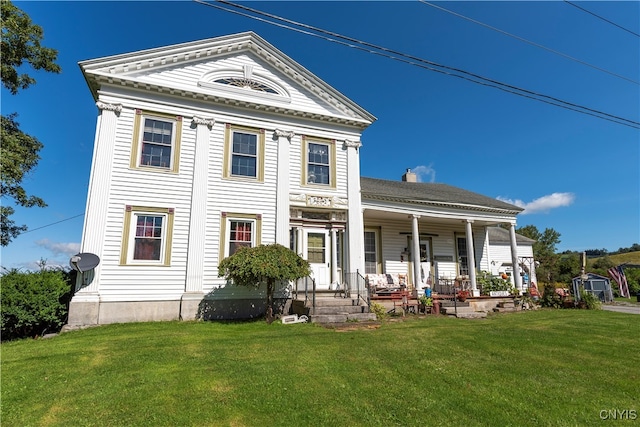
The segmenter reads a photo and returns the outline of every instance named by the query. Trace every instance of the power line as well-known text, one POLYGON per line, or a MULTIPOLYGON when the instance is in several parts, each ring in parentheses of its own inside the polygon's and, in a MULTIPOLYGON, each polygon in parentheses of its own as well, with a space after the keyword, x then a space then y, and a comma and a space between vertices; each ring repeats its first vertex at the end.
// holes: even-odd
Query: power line
POLYGON ((566 0, 564 0, 564 2, 583 11, 604 21, 612 25, 630 33, 640 38, 640 34, 639 34, 628 29, 616 23, 596 14, 586 9, 585 9, 578 5, 566 0))
POLYGON ((460 78, 478 84, 494 88, 513 94, 602 119, 626 126, 640 129, 640 122, 634 121, 566 101, 487 78, 467 71, 429 61, 425 59, 403 53, 322 29, 301 23, 224 0, 215 0, 219 3, 288 23, 289 24, 305 28, 305 30, 269 20, 240 11, 231 9, 215 4, 211 4, 201 0, 193 0, 198 3, 283 28, 322 39, 384 57, 454 77, 460 78), (315 33, 307 30, 315 31, 322 34, 315 33), (321 34, 331 35, 330 37, 321 34))
POLYGON ((453 11, 444 8, 424 0, 418 0, 424 4, 448 13, 485 27, 500 33, 537 47, 546 50, 555 54, 589 67, 635 84, 640 86, 640 82, 591 64, 566 54, 555 50, 513 34, 468 17, 453 11))
POLYGON ((34 231, 38 230, 70 220, 84 215, 84 213, 58 221, 35 228, 26 230, 26 231, 19 233, 21 234, 25 234, 34 231))

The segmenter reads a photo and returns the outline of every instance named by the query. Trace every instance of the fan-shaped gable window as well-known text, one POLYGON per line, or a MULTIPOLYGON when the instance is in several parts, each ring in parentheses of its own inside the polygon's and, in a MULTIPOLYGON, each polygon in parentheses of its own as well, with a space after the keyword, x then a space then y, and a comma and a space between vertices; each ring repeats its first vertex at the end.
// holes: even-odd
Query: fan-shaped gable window
POLYGON ((225 78, 221 78, 214 81, 217 83, 243 88, 254 90, 267 93, 278 94, 276 90, 263 83, 258 82, 254 80, 244 78, 229 77, 225 78))
POLYGON ((289 103, 291 100, 290 95, 284 87, 271 76, 265 73, 254 72, 254 66, 250 64, 245 64, 241 69, 236 68, 220 69, 207 73, 198 80, 198 86, 215 91, 225 91, 230 94, 241 94, 255 96, 270 100, 289 103))

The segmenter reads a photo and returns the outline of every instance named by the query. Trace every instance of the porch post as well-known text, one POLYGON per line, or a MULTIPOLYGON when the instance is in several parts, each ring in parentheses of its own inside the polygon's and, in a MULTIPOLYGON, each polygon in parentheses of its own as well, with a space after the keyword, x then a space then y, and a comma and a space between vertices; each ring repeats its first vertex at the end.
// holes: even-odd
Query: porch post
POLYGON ((421 217, 417 215, 412 215, 412 256, 413 264, 414 288, 418 291, 418 287, 421 282, 421 278, 420 251, 420 239, 419 234, 418 219, 421 217))
POLYGON ((300 227, 296 229, 296 231, 297 236, 296 237, 297 241, 296 250, 298 254, 306 260, 307 258, 306 251, 303 239, 303 227, 300 227))
POLYGON ((339 283, 338 277, 337 266, 337 233, 335 228, 331 228, 331 275, 332 283, 335 284, 339 283))
POLYGON ((289 246, 289 183, 289 155, 291 138, 295 135, 293 131, 284 131, 276 129, 273 137, 278 143, 278 161, 277 176, 276 199, 276 242, 286 247, 289 246))
POLYGON ((515 229, 515 224, 511 223, 510 226, 510 235, 511 255, 512 259, 513 271, 514 283, 516 288, 520 293, 523 291, 522 286, 522 279, 520 273, 520 269, 518 261, 517 247, 517 243, 515 229))
POLYGON ((473 239, 472 228, 473 220, 466 220, 466 230, 467 252, 468 263, 469 273, 469 277, 472 289, 473 296, 479 296, 479 291, 477 287, 476 274, 475 252, 473 239))

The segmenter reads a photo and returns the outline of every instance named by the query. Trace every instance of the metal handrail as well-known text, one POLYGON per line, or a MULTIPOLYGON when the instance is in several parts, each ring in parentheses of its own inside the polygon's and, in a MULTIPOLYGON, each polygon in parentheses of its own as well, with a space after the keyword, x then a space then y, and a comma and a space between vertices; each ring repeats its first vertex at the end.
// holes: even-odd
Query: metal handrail
POLYGON ((344 286, 345 286, 345 291, 350 295, 354 292, 359 302, 361 300, 366 303, 369 308, 370 306, 370 296, 368 291, 366 287, 366 280, 357 269, 356 272, 346 273, 346 278, 344 286))

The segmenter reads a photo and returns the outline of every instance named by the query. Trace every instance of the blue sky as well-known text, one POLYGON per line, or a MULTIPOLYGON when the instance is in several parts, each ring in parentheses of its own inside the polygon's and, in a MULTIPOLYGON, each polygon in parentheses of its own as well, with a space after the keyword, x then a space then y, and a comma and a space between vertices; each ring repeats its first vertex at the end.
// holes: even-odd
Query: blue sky
MULTIPOLYGON (((605 248, 611 251, 640 242, 640 130, 515 95, 225 12, 192 1, 164 2, 13 2, 45 30, 44 45, 58 49, 62 74, 32 73, 39 83, 13 97, 2 88, 1 113, 18 112, 21 128, 45 144, 38 167, 23 183, 29 193, 45 198, 48 208, 16 209, 15 221, 32 229, 2 249, 2 267, 33 268, 41 258, 51 265, 65 265, 80 245, 93 147, 97 110, 78 66, 79 61, 252 30, 379 119, 362 136, 361 169, 363 176, 398 180, 407 168, 412 168, 423 181, 445 183, 521 205, 527 209, 518 218, 518 226, 533 224, 541 231, 550 227, 561 233, 560 251, 605 248)), ((543 46, 538 47, 420 2, 264 2, 243 4, 301 22, 634 121, 640 121, 640 38, 563 2, 437 2, 439 6, 543 46)), ((640 2, 577 2, 582 7, 636 33, 640 33, 640 2)))

